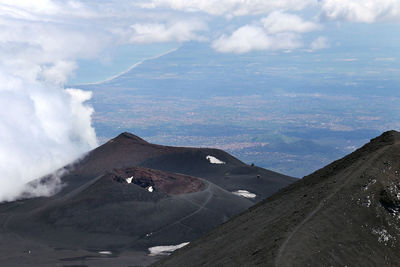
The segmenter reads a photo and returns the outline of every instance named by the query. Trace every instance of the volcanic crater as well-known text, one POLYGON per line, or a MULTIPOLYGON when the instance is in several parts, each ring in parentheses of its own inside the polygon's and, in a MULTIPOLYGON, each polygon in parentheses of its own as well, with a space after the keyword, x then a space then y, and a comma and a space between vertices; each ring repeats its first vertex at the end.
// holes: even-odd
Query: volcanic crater
POLYGON ((147 189, 152 188, 149 191, 161 192, 166 194, 175 195, 191 193, 202 191, 206 188, 205 183, 198 178, 186 175, 166 172, 162 171, 145 168, 137 167, 133 167, 129 168, 119 169, 114 169, 110 177, 116 182, 130 184, 139 186, 147 189))

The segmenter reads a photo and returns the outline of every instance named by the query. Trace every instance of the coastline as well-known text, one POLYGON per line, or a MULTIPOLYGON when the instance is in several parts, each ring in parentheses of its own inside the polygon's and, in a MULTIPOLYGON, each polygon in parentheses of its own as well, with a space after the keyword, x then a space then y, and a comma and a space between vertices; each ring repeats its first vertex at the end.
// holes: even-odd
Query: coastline
MULTIPOLYGON (((177 46, 179 47, 174 48, 155 56, 147 58, 145 58, 136 63, 131 66, 126 70, 121 72, 106 79, 101 81, 95 82, 86 83, 78 84, 79 86, 92 85, 96 85, 111 81, 129 72, 137 67, 143 63, 147 61, 157 59, 161 57, 169 54, 178 50, 181 46, 177 46)), ((76 85, 71 85, 74 86, 78 86, 76 85)))

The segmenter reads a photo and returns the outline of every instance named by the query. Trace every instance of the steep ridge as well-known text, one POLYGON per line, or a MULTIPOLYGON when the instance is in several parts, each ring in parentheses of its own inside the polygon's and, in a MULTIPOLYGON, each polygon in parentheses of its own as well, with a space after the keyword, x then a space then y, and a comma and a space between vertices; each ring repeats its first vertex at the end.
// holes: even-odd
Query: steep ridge
POLYGON ((294 183, 224 224, 202 238, 181 249, 157 265, 165 266, 285 266, 397 266, 400 260, 400 132, 390 131, 383 134, 353 153, 294 183))

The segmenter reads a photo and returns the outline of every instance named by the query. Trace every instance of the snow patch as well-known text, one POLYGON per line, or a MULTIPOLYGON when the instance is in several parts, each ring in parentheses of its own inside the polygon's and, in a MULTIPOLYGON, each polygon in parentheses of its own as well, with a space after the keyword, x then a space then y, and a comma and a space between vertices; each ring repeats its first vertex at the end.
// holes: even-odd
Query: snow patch
POLYGON ((366 207, 370 207, 371 203, 371 201, 368 195, 366 201, 364 204, 366 207))
POLYGON ((151 247, 148 249, 150 253, 149 256, 165 255, 169 255, 174 251, 183 247, 189 244, 189 242, 185 242, 178 245, 160 246, 151 247))
POLYGON ((239 190, 232 192, 233 194, 247 198, 252 198, 252 199, 256 197, 256 194, 250 192, 246 190, 239 190))
POLYGON ((372 184, 373 186, 376 182, 376 179, 374 179, 370 178, 368 181, 368 182, 364 187, 364 191, 367 191, 372 184))
POLYGON ((128 184, 132 183, 133 177, 134 176, 127 178, 125 179, 128 184))
POLYGON ((226 163, 222 161, 213 156, 209 155, 205 157, 207 158, 206 159, 212 164, 224 164, 226 163))
POLYGON ((371 200, 368 195, 367 197, 364 203, 363 203, 365 207, 369 208, 370 205, 371 207, 371 200))
POLYGON ((384 243, 386 245, 389 240, 394 239, 396 238, 391 235, 390 235, 386 229, 381 229, 376 228, 372 229, 372 234, 376 235, 378 236, 378 240, 380 243, 384 243))
POLYGON ((371 205, 371 201, 370 196, 366 196, 366 197, 362 203, 362 206, 369 208, 371 205))
POLYGON ((110 251, 100 251, 97 253, 104 255, 112 255, 112 252, 110 251))
POLYGON ((372 197, 368 196, 367 195, 364 199, 358 198, 356 202, 357 202, 357 204, 362 206, 365 207, 369 208, 370 207, 372 203, 371 199, 373 199, 373 195, 372 197))
POLYGON ((146 189, 150 192, 153 192, 154 190, 152 186, 150 186, 146 189))

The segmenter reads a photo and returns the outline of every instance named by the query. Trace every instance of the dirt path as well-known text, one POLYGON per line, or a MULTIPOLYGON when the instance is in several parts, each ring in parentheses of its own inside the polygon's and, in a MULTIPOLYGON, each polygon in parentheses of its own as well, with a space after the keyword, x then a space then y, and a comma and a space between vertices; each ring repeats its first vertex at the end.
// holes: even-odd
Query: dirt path
MULTIPOLYGON (((186 219, 192 216, 193 216, 202 210, 206 208, 205 206, 208 204, 211 199, 213 194, 212 193, 210 190, 210 184, 208 184, 208 186, 206 190, 203 191, 207 191, 208 195, 206 201, 201 205, 199 205, 199 208, 197 210, 186 216, 177 221, 176 223, 180 223, 186 219)), ((189 202, 193 203, 192 201, 189 202)))
POLYGON ((211 199, 213 195, 213 194, 210 189, 210 183, 208 183, 208 185, 206 189, 201 192, 207 192, 208 194, 207 199, 200 205, 196 204, 189 200, 185 200, 187 201, 199 207, 198 208, 198 209, 191 213, 176 221, 164 226, 151 234, 154 235, 169 228, 173 226, 173 225, 180 224, 184 226, 185 227, 189 227, 183 224, 182 223, 182 221, 193 216, 198 213, 202 210, 206 208, 205 206, 208 204, 211 199))
POLYGON ((0 216, 2 218, 2 222, 0 224, 0 231, 4 233, 7 232, 7 226, 9 219, 10 221, 11 215, 12 214, 5 213, 1 213, 0 216))
MULTIPOLYGON (((279 249, 276 257, 274 266, 277 267, 281 266, 281 262, 282 256, 293 237, 312 217, 324 207, 325 203, 329 201, 333 197, 343 188, 349 183, 351 177, 354 177, 354 173, 361 172, 360 166, 358 166, 362 164, 369 167, 372 163, 374 161, 384 153, 391 146, 387 146, 382 148, 372 157, 368 161, 364 162, 361 161, 355 166, 352 167, 356 170, 352 171, 341 180, 345 181, 339 186, 330 194, 326 198, 322 199, 318 206, 307 215, 290 233, 282 244, 279 249)), ((397 146, 397 143, 393 144, 397 146)))

